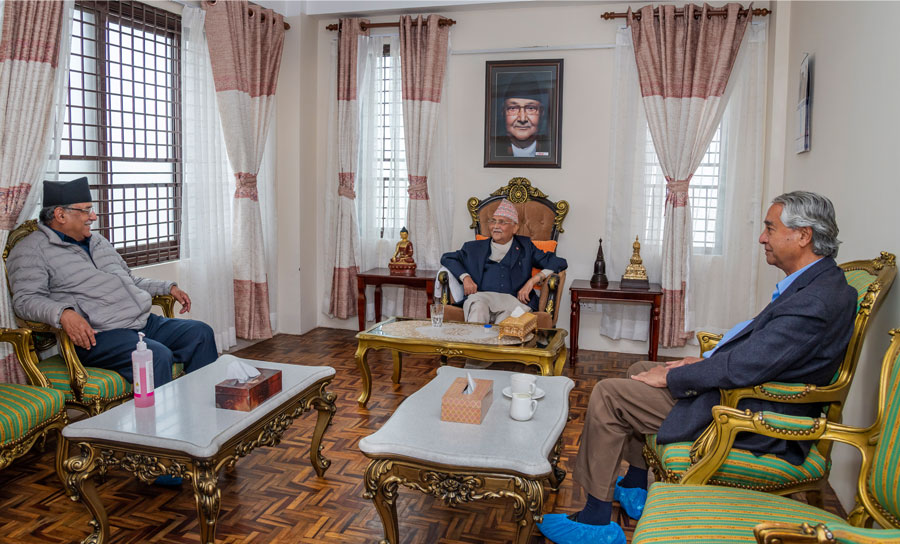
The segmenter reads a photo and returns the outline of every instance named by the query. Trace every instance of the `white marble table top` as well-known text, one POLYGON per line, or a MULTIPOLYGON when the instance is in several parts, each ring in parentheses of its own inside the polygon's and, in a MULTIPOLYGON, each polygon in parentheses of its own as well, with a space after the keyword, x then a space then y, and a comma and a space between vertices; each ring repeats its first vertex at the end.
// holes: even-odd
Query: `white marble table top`
POLYGON ((384 425, 375 433, 362 439, 358 445, 364 453, 372 457, 400 457, 432 463, 478 469, 489 469, 510 471, 527 476, 547 475, 551 469, 548 457, 567 421, 569 394, 575 383, 567 377, 537 377, 537 386, 545 391, 546 396, 539 401, 533 419, 523 422, 509 418, 510 400, 501 393, 509 384, 511 372, 484 370, 467 370, 446 366, 438 369, 438 376, 404 401, 384 425), (480 425, 440 421, 441 397, 456 377, 464 377, 468 371, 474 378, 494 380, 492 405, 480 425))
POLYGON ((239 358, 224 354, 214 363, 155 389, 155 406, 146 408, 137 408, 132 400, 98 415, 73 423, 63 429, 63 435, 71 441, 86 439, 105 440, 181 451, 197 458, 214 456, 225 442, 266 416, 274 409, 319 380, 334 375, 335 369, 325 366, 304 366, 240 359, 256 367, 282 370, 282 391, 249 412, 221 409, 215 407, 215 385, 224 380, 229 362, 239 358))

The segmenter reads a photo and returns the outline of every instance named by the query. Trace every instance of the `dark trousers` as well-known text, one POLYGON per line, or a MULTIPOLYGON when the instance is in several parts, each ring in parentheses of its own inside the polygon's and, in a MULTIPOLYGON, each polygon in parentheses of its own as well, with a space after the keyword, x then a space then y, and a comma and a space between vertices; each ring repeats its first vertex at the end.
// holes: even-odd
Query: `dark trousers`
POLYGON ((147 348, 153 352, 154 381, 156 388, 172 380, 172 363, 182 363, 186 372, 196 370, 216 360, 218 356, 213 331, 208 325, 200 321, 184 319, 171 319, 151 314, 144 328, 139 330, 125 329, 115 329, 95 334, 96 344, 89 351, 76 346, 76 353, 84 366, 97 367, 116 371, 129 381, 133 382, 131 354, 135 349, 139 340, 138 332, 144 332, 147 348))

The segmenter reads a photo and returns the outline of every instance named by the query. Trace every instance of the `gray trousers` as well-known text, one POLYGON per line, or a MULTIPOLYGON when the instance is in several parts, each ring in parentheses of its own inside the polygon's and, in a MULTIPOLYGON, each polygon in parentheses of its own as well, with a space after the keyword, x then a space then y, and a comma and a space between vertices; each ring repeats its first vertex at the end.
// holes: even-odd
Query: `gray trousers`
POLYGON ((594 386, 586 413, 579 452, 575 462, 573 479, 590 494, 600 500, 612 501, 620 464, 623 459, 635 467, 643 468, 647 466, 642 454, 645 435, 655 434, 675 403, 668 389, 650 386, 629 377, 664 363, 644 361, 633 364, 628 370, 626 379, 615 378, 602 380, 594 386))
POLYGON ((483 291, 479 291, 466 298, 463 307, 465 321, 481 323, 498 323, 509 317, 516 307, 521 307, 524 312, 531 311, 530 307, 521 303, 515 296, 503 293, 483 291))

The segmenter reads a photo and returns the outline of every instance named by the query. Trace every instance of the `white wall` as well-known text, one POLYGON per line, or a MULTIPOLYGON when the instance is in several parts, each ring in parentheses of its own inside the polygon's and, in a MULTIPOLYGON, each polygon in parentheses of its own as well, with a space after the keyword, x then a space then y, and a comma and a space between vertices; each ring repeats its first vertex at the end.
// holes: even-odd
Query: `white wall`
MULTIPOLYGON (((784 53, 789 64, 787 92, 788 116, 783 121, 787 137, 784 153, 784 190, 813 190, 829 196, 835 205, 842 243, 838 262, 874 257, 883 249, 897 254, 900 222, 896 207, 900 199, 900 186, 897 182, 897 125, 900 120, 900 103, 897 99, 897 90, 900 86, 900 70, 892 54, 900 48, 900 35, 892 24, 900 18, 900 2, 778 2, 775 9, 782 15, 789 10, 789 45, 784 53), (792 142, 794 116, 799 76, 799 65, 804 53, 810 53, 814 59, 811 152, 794 154, 792 142)), ((845 424, 867 426, 873 422, 881 360, 889 341, 887 330, 900 325, 900 306, 896 286, 871 325, 844 414, 845 424)), ((852 448, 839 445, 835 449, 831 483, 846 510, 852 508, 860 456, 852 448)))

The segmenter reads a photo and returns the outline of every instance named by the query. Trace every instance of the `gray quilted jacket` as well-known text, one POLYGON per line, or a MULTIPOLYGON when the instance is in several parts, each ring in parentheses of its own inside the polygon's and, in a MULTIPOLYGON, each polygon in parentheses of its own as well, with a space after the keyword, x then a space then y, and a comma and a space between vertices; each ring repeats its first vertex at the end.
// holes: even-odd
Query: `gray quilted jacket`
POLYGON ((11 288, 14 312, 21 318, 47 323, 59 327, 61 314, 67 308, 73 309, 85 318, 95 330, 100 332, 118 328, 139 329, 144 327, 148 318, 153 295, 168 294, 174 283, 135 277, 107 239, 96 233, 90 237, 91 255, 77 245, 62 241, 53 230, 41 224, 38 230, 17 243, 7 259, 7 270, 11 288))

